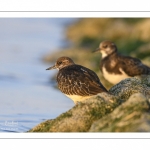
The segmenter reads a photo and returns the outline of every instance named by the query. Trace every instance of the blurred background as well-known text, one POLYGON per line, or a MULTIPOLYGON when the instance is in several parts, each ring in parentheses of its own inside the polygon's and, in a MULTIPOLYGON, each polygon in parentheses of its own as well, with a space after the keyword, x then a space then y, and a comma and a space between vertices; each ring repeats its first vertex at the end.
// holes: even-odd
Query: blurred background
POLYGON ((101 57, 101 53, 92 53, 99 45, 100 42, 104 40, 111 40, 117 45, 119 52, 125 55, 129 55, 134 57, 141 58, 142 62, 150 66, 150 18, 0 18, 0 94, 0 132, 25 132, 47 119, 52 119, 56 117, 60 114, 72 108, 74 105, 73 101, 68 98, 57 89, 56 78, 57 70, 47 71, 45 69, 54 64, 57 58, 61 56, 67 56, 72 58, 76 64, 80 64, 93 70, 97 73, 104 86, 108 89, 112 87, 112 85, 104 79, 99 69, 99 65, 101 57))

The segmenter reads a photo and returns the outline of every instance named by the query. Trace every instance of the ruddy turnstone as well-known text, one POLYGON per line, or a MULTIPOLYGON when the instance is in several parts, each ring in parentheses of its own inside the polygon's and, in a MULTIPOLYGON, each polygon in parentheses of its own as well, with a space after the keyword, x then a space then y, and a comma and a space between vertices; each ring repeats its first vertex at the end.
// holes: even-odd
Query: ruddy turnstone
POLYGON ((105 79, 109 81, 110 83, 115 84, 121 81, 122 80, 127 78, 136 76, 141 75, 150 75, 150 67, 147 66, 142 63, 139 59, 128 56, 124 56, 118 53, 117 47, 113 42, 109 41, 104 41, 100 43, 99 48, 94 51, 94 52, 98 51, 101 52, 102 56, 102 59, 100 65, 100 70, 101 70, 103 75, 105 79))
POLYGON ((86 99, 91 97, 92 96, 102 92, 107 92, 106 88, 102 85, 96 73, 89 69, 83 66, 75 64, 71 58, 67 57, 62 57, 58 58, 54 66, 48 68, 45 70, 57 69, 59 70, 57 75, 57 79, 58 87, 62 93, 63 93, 68 97, 73 100, 75 104, 86 99))

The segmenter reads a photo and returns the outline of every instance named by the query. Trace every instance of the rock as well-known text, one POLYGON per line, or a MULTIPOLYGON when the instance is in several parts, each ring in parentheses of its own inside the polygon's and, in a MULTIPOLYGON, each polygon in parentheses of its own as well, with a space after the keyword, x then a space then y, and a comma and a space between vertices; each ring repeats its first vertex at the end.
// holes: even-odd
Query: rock
POLYGON ((149 132, 150 130, 150 116, 149 107, 147 103, 146 98, 143 94, 139 93, 135 93, 137 94, 133 94, 128 100, 113 111, 112 113, 105 116, 101 119, 93 123, 89 131, 92 132, 149 132))
POLYGON ((103 93, 101 93, 96 96, 76 105, 71 109, 65 113, 62 114, 55 119, 43 122, 43 123, 30 130, 29 132, 87 132, 90 128, 93 121, 100 119, 100 118, 108 113, 112 112, 120 103, 121 101, 116 99, 114 96, 103 93), (107 100, 106 98, 107 96, 107 100))
POLYGON ((132 94, 137 93, 141 93, 146 96, 146 97, 149 101, 150 97, 150 75, 145 76, 143 75, 144 76, 139 76, 132 78, 128 78, 124 80, 112 87, 112 88, 108 91, 112 94, 116 96, 120 99, 127 100, 132 94))
POLYGON ((141 77, 129 78, 122 81, 116 85, 112 87, 108 92, 111 94, 101 93, 76 105, 71 109, 52 120, 48 120, 38 125, 29 131, 27 132, 89 132, 87 131, 93 132, 112 131, 110 132, 133 131, 150 131, 150 118, 149 111, 150 105, 149 107, 150 95, 150 76, 143 76, 141 77))

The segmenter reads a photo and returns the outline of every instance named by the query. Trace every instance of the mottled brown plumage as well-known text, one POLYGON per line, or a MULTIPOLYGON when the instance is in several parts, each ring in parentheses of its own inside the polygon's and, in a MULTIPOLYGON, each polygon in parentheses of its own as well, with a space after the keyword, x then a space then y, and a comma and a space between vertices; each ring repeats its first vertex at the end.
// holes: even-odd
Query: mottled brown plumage
POLYGON ((47 69, 47 70, 54 69, 59 69, 59 71, 57 75, 57 80, 59 89, 67 96, 71 98, 75 103, 79 101, 81 101, 89 97, 97 94, 103 92, 107 92, 107 91, 103 85, 101 83, 96 73, 89 69, 80 65, 75 64, 72 59, 71 59, 68 57, 59 57, 54 66, 47 69))
POLYGON ((100 43, 99 48, 95 51, 100 51, 102 54, 102 59, 100 65, 100 70, 101 70, 103 74, 106 79, 107 80, 112 83, 115 84, 126 78, 133 77, 139 75, 149 75, 150 73, 150 67, 147 66, 142 63, 139 59, 128 56, 124 56, 118 53, 117 48, 117 46, 112 42, 108 41, 104 41, 100 43))

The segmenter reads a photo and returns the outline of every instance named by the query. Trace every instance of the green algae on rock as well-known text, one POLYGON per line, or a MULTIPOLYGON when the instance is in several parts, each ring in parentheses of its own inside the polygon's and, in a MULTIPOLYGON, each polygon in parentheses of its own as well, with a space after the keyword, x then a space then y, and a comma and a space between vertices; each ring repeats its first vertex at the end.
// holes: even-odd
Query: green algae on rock
POLYGON ((30 130, 29 132, 87 132, 90 128, 93 122, 94 121, 99 119, 105 115, 111 112, 119 105, 120 105, 121 101, 116 99, 117 98, 113 96, 105 93, 102 93, 95 96, 85 101, 74 106, 73 108, 57 117, 56 119, 50 120, 48 122, 46 121, 30 130), (106 100, 106 97, 108 98, 110 99, 106 100))
POLYGON ((89 131, 90 132, 149 132, 150 130, 150 117, 149 106, 147 105, 146 98, 143 94, 139 93, 135 93, 137 94, 134 94, 124 103, 115 109, 112 113, 105 116, 97 121, 94 122, 91 127, 89 131))

